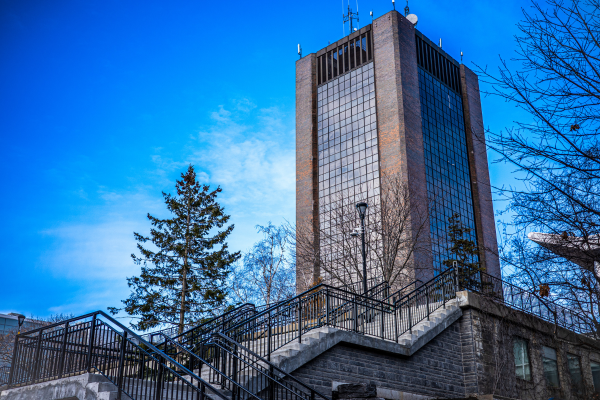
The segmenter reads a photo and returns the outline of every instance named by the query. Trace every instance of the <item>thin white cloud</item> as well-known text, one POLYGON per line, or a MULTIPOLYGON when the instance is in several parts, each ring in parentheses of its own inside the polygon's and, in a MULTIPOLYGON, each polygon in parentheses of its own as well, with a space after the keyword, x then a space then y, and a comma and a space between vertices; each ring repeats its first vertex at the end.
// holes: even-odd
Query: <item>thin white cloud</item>
MULTIPOLYGON (((259 108, 248 99, 232 101, 230 107, 219 106, 210 116, 211 123, 183 146, 180 158, 174 160, 161 154, 161 148, 152 157, 154 169, 148 172, 148 178, 144 186, 125 191, 115 191, 105 187, 98 188, 95 195, 105 203, 95 208, 77 221, 46 230, 42 234, 55 240, 56 245, 42 256, 39 265, 66 279, 80 281, 86 289, 72 295, 67 304, 49 304, 49 312, 74 313, 120 305, 120 301, 130 295, 125 278, 139 274, 139 267, 132 262, 130 254, 137 251, 133 231, 148 235, 150 227, 146 213, 161 217, 167 216, 160 190, 173 191, 175 181, 189 164, 196 165, 199 180, 224 188, 219 200, 225 207, 236 227, 229 241, 231 251, 248 249, 256 239, 255 225, 293 219, 295 207, 295 163, 293 117, 277 108, 259 108)), ((86 193, 91 197, 93 192, 88 189, 86 193)))

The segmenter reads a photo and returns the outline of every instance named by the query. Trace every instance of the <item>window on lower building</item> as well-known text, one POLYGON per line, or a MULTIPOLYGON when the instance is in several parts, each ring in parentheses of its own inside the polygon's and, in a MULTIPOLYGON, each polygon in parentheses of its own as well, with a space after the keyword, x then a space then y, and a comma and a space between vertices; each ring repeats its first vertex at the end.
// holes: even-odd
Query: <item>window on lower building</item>
POLYGON ((557 354, 555 349, 546 346, 542 346, 542 353, 543 369, 544 375, 548 383, 548 385, 554 388, 558 388, 560 386, 559 379, 558 371, 557 354))
POLYGON ((590 362, 591 366, 592 376, 595 390, 600 393, 600 362, 596 362, 592 361, 590 362))
POLYGON ((582 392, 583 388, 583 384, 581 368, 580 360, 579 356, 572 354, 567 354, 568 367, 572 382, 573 386, 578 393, 582 392))
POLYGON ((515 364, 516 376, 521 379, 529 381, 531 380, 531 371, 528 354, 527 341, 521 338, 515 338, 514 343, 514 352, 515 364))

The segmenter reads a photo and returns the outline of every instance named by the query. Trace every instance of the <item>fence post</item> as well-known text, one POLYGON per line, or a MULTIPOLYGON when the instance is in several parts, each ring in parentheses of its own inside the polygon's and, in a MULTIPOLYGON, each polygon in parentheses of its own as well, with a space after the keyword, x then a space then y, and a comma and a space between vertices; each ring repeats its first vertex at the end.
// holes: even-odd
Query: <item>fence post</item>
POLYGON ((408 303, 408 315, 409 331, 411 335, 412 333, 412 325, 411 310, 410 303, 408 303))
POLYGON ((237 354, 237 345, 234 345, 233 352, 232 367, 233 371, 232 376, 233 374, 233 380, 235 384, 232 389, 232 400, 236 400, 239 396, 238 389, 238 381, 237 383, 238 378, 237 369, 238 369, 237 354))
POLYGON ((58 379, 62 378, 63 372, 64 372, 64 368, 66 349, 68 330, 69 326, 69 322, 68 321, 65 325, 63 336, 61 351, 59 361, 58 379))
POLYGON ((355 297, 353 304, 353 329, 355 332, 358 331, 358 317, 357 312, 358 314, 357 305, 356 299, 355 297))
POLYGON ((272 331, 271 316, 271 312, 269 309, 268 316, 268 322, 267 349, 267 360, 271 362, 271 349, 272 331))
POLYGON ((118 370, 117 381, 117 390, 118 388, 117 396, 117 400, 121 400, 123 380, 124 361, 125 357, 126 343, 127 335, 127 331, 123 332, 120 354, 118 370))
POLYGON ((95 338, 95 330, 97 314, 94 314, 91 324, 91 330, 89 343, 88 348, 87 361, 86 365, 86 369, 88 373, 91 373, 91 366, 92 362, 93 350, 95 338))
POLYGON ((302 331, 302 305, 301 300, 300 298, 298 305, 298 316, 297 320, 298 328, 298 343, 301 343, 302 331))
POLYGON ((329 311, 330 307, 329 290, 327 286, 326 289, 326 326, 329 326, 329 311))
POLYGON ((18 334, 16 335, 15 336, 15 341, 13 349, 13 356, 11 362, 10 373, 9 371, 8 387, 10 388, 14 379, 15 367, 17 361, 18 349, 18 340, 20 335, 18 334))
POLYGON ((383 303, 381 303, 381 336, 382 340, 384 338, 385 326, 385 315, 384 310, 383 303))
MULTIPOLYGON (((162 363, 163 362, 158 361, 159 362, 157 378, 157 382, 155 394, 155 400, 160 400, 162 396, 163 369, 164 367, 162 363)), ((201 389, 201 399, 204 399, 204 385, 202 382, 201 389)), ((120 396, 120 391, 119 394, 120 396)))
POLYGON ((442 280, 442 288, 443 306, 444 310, 446 307, 446 289, 445 291, 446 286, 444 282, 442 280))
POLYGON ((398 327, 398 319, 399 315, 401 319, 401 307, 397 307, 398 313, 396 311, 396 304, 394 304, 394 321, 395 335, 395 339, 397 343, 399 342, 398 327))
POLYGON ((40 362, 40 357, 41 345, 43 330, 41 330, 38 335, 38 339, 37 343, 36 348, 34 363, 34 371, 32 383, 36 381, 39 377, 40 362))
POLYGON ((428 285, 425 289, 426 302, 427 314, 427 319, 429 322, 430 318, 430 314, 429 297, 429 289, 428 285))
POLYGON ((459 276, 458 271, 458 267, 456 261, 455 261, 453 266, 454 266, 455 284, 455 292, 456 292, 460 291, 459 276))

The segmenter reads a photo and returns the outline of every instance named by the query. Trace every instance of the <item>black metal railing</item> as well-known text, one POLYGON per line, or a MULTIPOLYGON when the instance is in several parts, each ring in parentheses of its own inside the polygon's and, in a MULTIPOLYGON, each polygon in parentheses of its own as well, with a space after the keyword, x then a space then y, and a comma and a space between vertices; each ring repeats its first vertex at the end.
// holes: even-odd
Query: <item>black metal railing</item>
POLYGON ((232 324, 236 324, 240 321, 256 313, 258 308, 253 304, 249 303, 245 303, 230 310, 216 317, 210 319, 193 327, 189 328, 181 334, 178 333, 178 327, 172 327, 157 331, 148 333, 141 335, 142 338, 154 344, 154 340, 164 335, 169 337, 178 339, 183 338, 187 341, 192 342, 196 342, 200 341, 202 337, 210 337, 212 333, 226 329, 232 324))
POLYGON ((4 366, 0 366, 0 388, 1 388, 6 385, 8 385, 10 372, 10 366, 2 365, 4 366))
POLYGON ((97 312, 17 335, 8 385, 12 387, 31 384, 86 372, 102 374, 117 387, 119 400, 123 393, 133 399, 202 399, 208 393, 224 400, 228 400, 223 394, 175 360, 102 311, 97 312))
POLYGON ((165 337, 165 351, 174 358, 184 360, 189 364, 189 368, 197 371, 208 382, 225 390, 233 400, 259 396, 264 399, 307 400, 330 400, 325 396, 311 388, 287 373, 269 361, 228 337, 220 333, 215 333, 211 339, 205 343, 194 353, 173 339, 165 337))
POLYGON ((276 351, 293 342, 302 342, 303 335, 314 329, 326 326, 398 342, 404 334, 413 332, 414 327, 454 299, 458 291, 465 290, 476 292, 514 308, 579 333, 595 332, 591 319, 482 272, 471 274, 458 268, 450 268, 426 282, 416 281, 390 295, 388 284, 382 283, 373 287, 369 297, 343 289, 321 284, 285 301, 270 305, 261 311, 248 303, 173 338, 163 331, 151 334, 148 342, 101 311, 17 335, 9 382, 11 386, 29 384, 87 371, 103 374, 118 387, 119 392, 136 399, 151 393, 156 400, 177 393, 177 398, 190 399, 211 392, 224 399, 223 390, 229 396, 244 400, 252 398, 267 400, 277 399, 306 400, 322 396, 308 387, 285 386, 281 381, 291 381, 270 362, 276 351), (220 389, 210 385, 220 385, 220 389))
POLYGON ((598 337, 598 329, 596 324, 593 319, 559 304, 548 298, 541 297, 533 291, 529 291, 509 283, 498 278, 483 272, 479 272, 475 274, 463 273, 459 271, 457 274, 461 289, 467 290, 485 295, 512 308, 534 316, 577 333, 598 337))

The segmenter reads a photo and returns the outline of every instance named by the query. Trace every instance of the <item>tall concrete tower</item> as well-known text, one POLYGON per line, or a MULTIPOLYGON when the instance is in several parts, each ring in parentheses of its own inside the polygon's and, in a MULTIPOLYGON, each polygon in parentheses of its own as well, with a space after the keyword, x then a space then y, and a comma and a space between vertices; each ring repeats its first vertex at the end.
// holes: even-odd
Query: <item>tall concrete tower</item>
MULTIPOLYGON (((319 232, 335 229, 338 222, 330 215, 331 205, 340 198, 356 201, 363 200, 372 205, 379 203, 382 176, 400 176, 407 186, 412 204, 424 206, 425 211, 411 220, 413 235, 421 226, 421 238, 428 244, 412 255, 412 264, 422 266, 413 276, 422 280, 432 277, 444 269, 443 261, 449 258, 448 219, 453 213, 459 213, 464 226, 471 228, 471 237, 482 249, 480 261, 489 274, 500 277, 500 272, 479 89, 477 76, 420 33, 411 22, 396 11, 391 11, 370 24, 315 53, 306 55, 296 62, 296 224, 311 230, 315 243, 321 242, 321 257, 329 256, 319 232)), ((305 290, 308 280, 327 277, 317 261, 309 262, 299 254, 297 269, 297 290, 305 290)))

